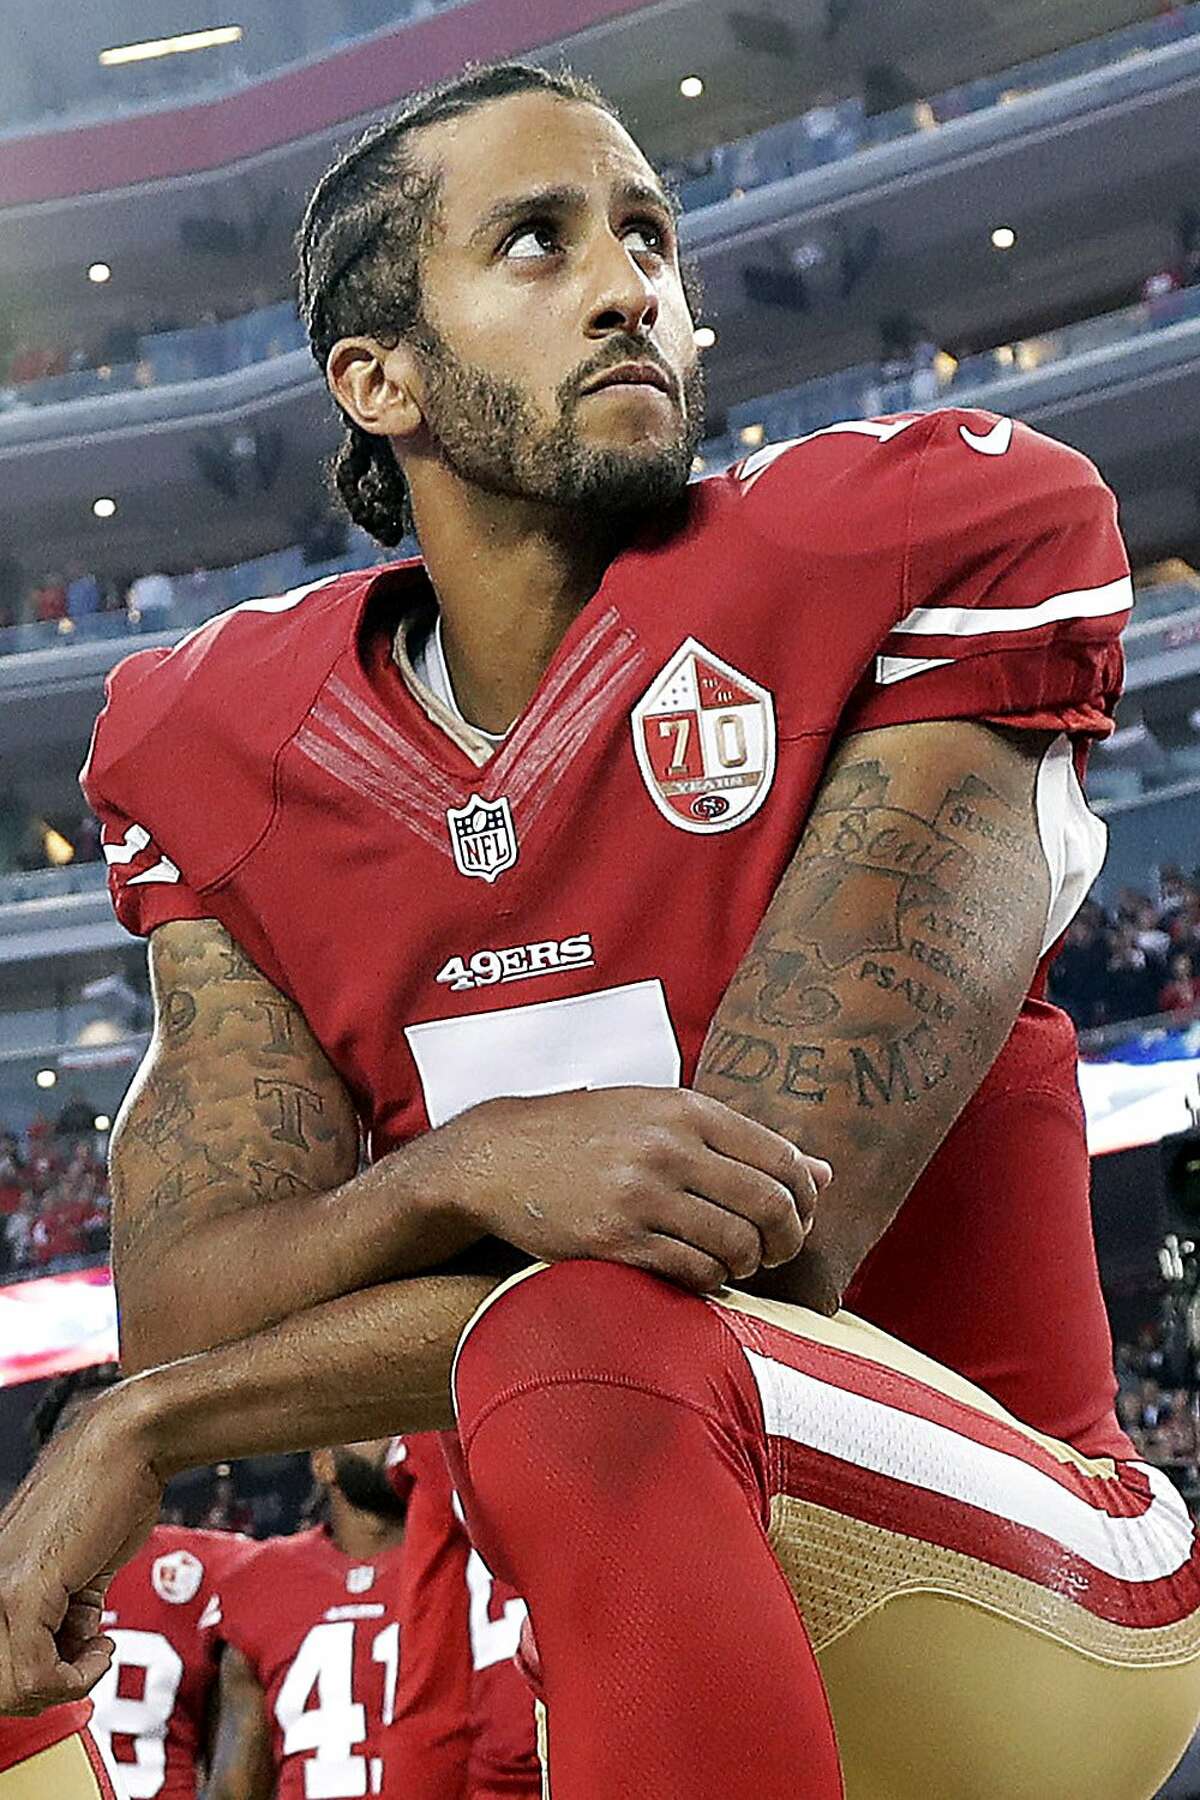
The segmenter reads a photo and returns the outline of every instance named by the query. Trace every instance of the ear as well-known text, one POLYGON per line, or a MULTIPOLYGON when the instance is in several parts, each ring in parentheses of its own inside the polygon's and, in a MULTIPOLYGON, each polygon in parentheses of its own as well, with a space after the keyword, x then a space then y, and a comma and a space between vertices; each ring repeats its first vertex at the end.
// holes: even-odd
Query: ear
POLYGON ((405 438, 413 436, 423 424, 419 371, 411 351, 403 344, 388 348, 369 336, 340 339, 332 348, 326 362, 326 381, 335 400, 357 425, 372 435, 405 438))

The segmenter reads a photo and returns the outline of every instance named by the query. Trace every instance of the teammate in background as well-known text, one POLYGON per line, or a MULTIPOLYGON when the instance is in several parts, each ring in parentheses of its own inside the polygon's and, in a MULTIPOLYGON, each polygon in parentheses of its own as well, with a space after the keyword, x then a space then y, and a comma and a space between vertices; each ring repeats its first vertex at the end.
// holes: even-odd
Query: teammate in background
POLYGON ((527 1610, 521 1598, 494 1576, 471 1544, 438 1437, 431 1435, 397 1440, 399 1470, 414 1469, 418 1479, 410 1512, 406 1550, 411 1560, 412 1613, 407 1642, 419 1631, 431 1646, 430 1665, 440 1671, 442 1695, 425 1716, 443 1720, 454 1715, 456 1700, 465 1713, 464 1736, 469 1739, 468 1800, 540 1800, 542 1785, 532 1689, 515 1662, 527 1610))
POLYGON ((473 1664, 469 1800, 541 1800, 542 1766, 539 1758, 533 1692, 516 1659, 529 1610, 509 1585, 495 1577, 469 1539, 466 1572, 469 1612, 469 1633, 473 1664))
POLYGON ((157 1032, 113 1137, 114 1236, 126 1355, 146 1371, 26 1483, 0 1531, 0 1706, 75 1697, 59 1621, 155 1500, 161 1475, 185 1461, 441 1426, 453 1379, 467 1519, 483 1556, 528 1600, 545 1700, 553 1800, 895 1800, 1024 1800, 1047 1791, 1146 1800, 1180 1754, 1200 1711, 1200 1560, 1180 1497, 1136 1462, 1114 1419, 1111 1348, 1094 1264, 1073 1032, 1042 998, 1045 960, 1097 871, 1104 837, 1078 785, 1086 744, 1110 730, 1131 588, 1112 495, 1085 457, 1014 422, 971 409, 839 423, 688 487, 703 422, 697 354, 669 196, 600 97, 538 70, 479 69, 374 131, 320 182, 301 233, 302 310, 346 427, 338 481, 355 518, 389 544, 415 519, 423 559, 245 606, 114 671, 86 776, 123 921, 150 936, 157 1032), (492 1237, 551 1263, 502 1281, 492 1237), (93 1460, 121 1471, 107 1518, 95 1517, 93 1460))
MULTIPOLYGON (((92 1735, 113 1775, 120 1800, 194 1800, 208 1755, 219 1669, 220 1586, 253 1547, 249 1538, 158 1523, 135 1555, 112 1577, 99 1624, 114 1646, 111 1665, 93 1689, 92 1735)), ((120 1380, 115 1364, 102 1364, 66 1375, 49 1387, 33 1416, 32 1435, 39 1450, 58 1430, 65 1430, 95 1396, 120 1380)))
POLYGON ((419 1640, 410 1642, 405 1548, 406 1522, 415 1480, 389 1467, 390 1438, 315 1451, 311 1465, 328 1498, 328 1522, 294 1535, 264 1541, 226 1583, 222 1596, 224 1651, 221 1667, 219 1724, 205 1800, 302 1800, 317 1794, 326 1800, 376 1794, 390 1800, 439 1795, 458 1800, 465 1776, 465 1733, 460 1729, 432 1772, 422 1759, 430 1741, 425 1720, 416 1720, 417 1745, 410 1730, 414 1688, 420 1684, 419 1640))

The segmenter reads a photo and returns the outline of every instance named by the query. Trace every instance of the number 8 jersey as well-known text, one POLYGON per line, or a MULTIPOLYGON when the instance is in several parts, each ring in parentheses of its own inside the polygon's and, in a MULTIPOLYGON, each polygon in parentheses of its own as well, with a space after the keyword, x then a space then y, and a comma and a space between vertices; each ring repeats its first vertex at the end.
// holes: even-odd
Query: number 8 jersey
POLYGON ((196 1800, 199 1765, 204 1761, 211 1707, 215 1697, 220 1652, 218 1587, 254 1548, 251 1540, 234 1534, 158 1525, 137 1555, 117 1573, 109 1587, 101 1626, 116 1646, 110 1668, 93 1691, 92 1731, 115 1772, 121 1800, 196 1800))

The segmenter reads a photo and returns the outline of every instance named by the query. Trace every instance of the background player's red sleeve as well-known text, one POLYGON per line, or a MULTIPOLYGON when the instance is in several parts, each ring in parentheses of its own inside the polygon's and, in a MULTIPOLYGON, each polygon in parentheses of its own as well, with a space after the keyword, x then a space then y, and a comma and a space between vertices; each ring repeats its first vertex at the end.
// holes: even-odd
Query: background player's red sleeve
POLYGON ((843 720, 842 733, 922 720, 973 718, 1088 737, 1107 736, 1124 669, 1118 637, 1133 600, 1128 560, 1118 527, 1116 499, 1086 456, 1029 428, 988 413, 946 409, 926 438, 914 486, 905 557, 901 616, 860 684, 843 720))
POLYGON ((418 1434, 405 1436, 404 1474, 411 1480, 403 1553, 403 1655, 393 1737, 402 1745, 406 1800, 466 1800, 471 1737, 471 1664, 466 1573, 469 1546, 464 1528, 453 1510, 453 1492, 439 1434, 418 1434))

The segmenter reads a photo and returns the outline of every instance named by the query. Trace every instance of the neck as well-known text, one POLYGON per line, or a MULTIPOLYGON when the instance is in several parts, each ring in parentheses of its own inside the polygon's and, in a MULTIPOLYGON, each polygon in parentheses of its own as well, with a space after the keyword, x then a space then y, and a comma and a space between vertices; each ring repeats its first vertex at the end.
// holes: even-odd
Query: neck
POLYGON ((330 1529, 334 1542, 342 1553, 355 1560, 368 1561, 401 1543, 405 1532, 405 1520, 391 1519, 352 1506, 335 1490, 330 1490, 330 1529))
POLYGON ((413 507, 422 554, 440 607, 444 653, 456 697, 465 718, 486 732, 503 733, 524 709, 567 629, 598 587, 609 563, 622 547, 612 530, 593 531, 575 518, 566 531, 561 511, 486 494, 445 474, 454 490, 430 492, 420 481, 412 484, 413 507))

